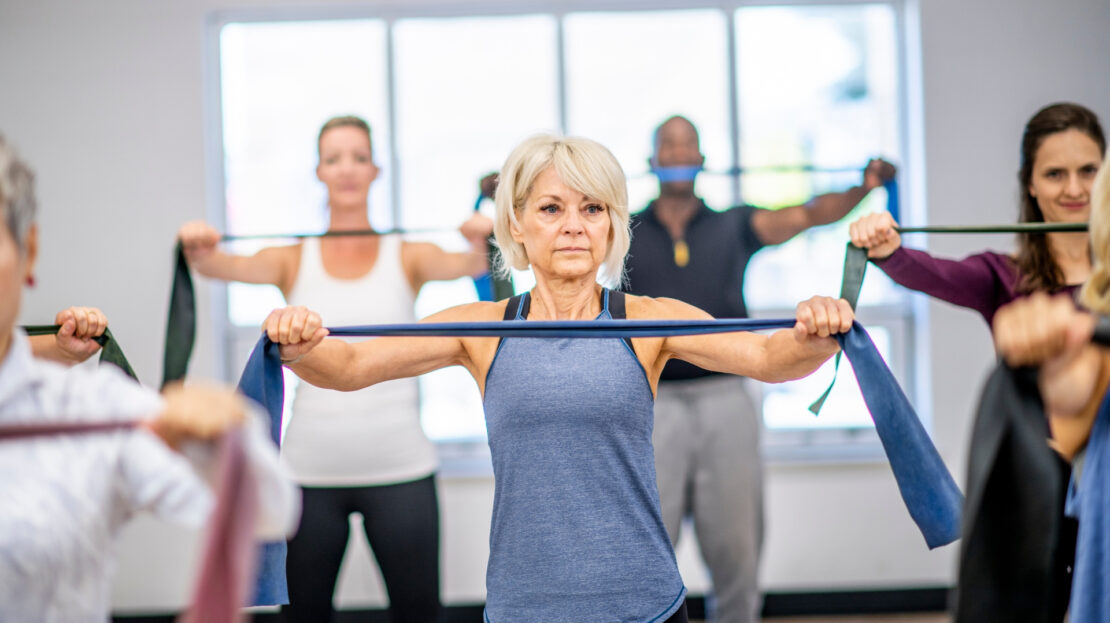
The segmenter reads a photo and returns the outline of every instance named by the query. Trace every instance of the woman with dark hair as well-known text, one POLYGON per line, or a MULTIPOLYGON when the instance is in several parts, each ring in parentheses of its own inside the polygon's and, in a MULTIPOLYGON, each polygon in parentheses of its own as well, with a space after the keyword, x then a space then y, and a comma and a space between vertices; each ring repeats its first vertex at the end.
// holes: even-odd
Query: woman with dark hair
MULTIPOLYGON (((1034 292, 1074 292, 1092 273, 1088 233, 1019 233, 1017 254, 1008 255, 987 251, 956 261, 934 257, 923 251, 904 248, 892 217, 887 213, 865 215, 850 226, 852 244, 868 249, 868 257, 896 282, 906 287, 979 312, 989 325, 999 307, 1034 292)), ((1026 124, 1022 141, 1021 164, 1018 176, 1022 198, 1019 217, 1021 223, 1085 223, 1090 215, 1091 189, 1106 150, 1104 134, 1096 115, 1085 107, 1071 103, 1057 103, 1041 109, 1026 124)))

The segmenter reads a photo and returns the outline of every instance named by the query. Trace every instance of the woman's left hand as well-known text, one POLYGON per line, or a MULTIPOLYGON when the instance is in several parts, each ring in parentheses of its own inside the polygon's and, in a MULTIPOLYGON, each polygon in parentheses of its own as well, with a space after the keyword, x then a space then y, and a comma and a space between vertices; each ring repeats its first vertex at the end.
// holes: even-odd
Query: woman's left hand
POLYGON ((825 337, 850 331, 854 320, 854 312, 846 300, 822 296, 815 296, 798 304, 796 311, 796 323, 794 327, 795 334, 800 340, 810 336, 825 337))
POLYGON ((74 307, 65 309, 56 315, 55 324, 62 325, 55 336, 57 349, 61 354, 77 363, 84 361, 100 349, 100 344, 94 339, 102 335, 107 327, 107 318, 99 309, 91 307, 74 307))

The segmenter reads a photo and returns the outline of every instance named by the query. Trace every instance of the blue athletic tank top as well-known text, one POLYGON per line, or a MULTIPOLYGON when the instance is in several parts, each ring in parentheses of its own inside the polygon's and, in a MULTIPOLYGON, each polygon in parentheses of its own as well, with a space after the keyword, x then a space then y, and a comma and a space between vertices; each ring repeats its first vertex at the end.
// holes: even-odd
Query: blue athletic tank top
MULTIPOLYGON (((646 374, 628 343, 619 339, 561 338, 506 338, 501 342, 487 376, 484 404, 495 478, 485 619, 489 623, 557 621, 594 622, 660 622, 679 609, 686 593, 660 513, 652 444, 653 398, 646 374)), ((505 318, 527 319, 528 293, 510 300, 505 318)), ((623 313, 623 295, 603 290, 600 319, 610 319, 610 297, 618 299, 623 313)))

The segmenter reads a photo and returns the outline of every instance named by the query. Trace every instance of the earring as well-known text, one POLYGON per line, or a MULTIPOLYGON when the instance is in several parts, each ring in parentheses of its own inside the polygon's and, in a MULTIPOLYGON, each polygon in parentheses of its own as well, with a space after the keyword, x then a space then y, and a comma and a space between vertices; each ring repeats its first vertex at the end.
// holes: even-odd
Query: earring
POLYGON ((29 274, 26 278, 25 281, 27 286, 30 287, 34 287, 35 285, 35 280, 34 276, 29 274))

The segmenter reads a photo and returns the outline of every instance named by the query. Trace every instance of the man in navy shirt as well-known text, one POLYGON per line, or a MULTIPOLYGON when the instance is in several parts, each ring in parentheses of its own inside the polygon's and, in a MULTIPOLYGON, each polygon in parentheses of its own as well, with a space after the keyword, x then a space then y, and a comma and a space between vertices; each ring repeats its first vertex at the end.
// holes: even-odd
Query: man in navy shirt
MULTIPOLYGON (((745 379, 714 373, 680 361, 670 361, 663 372, 656 400, 654 438, 658 484, 664 521, 672 541, 676 543, 683 516, 692 514, 702 554, 711 572, 716 600, 715 619, 718 623, 757 622, 760 608, 757 575, 763 528, 762 466, 759 454, 760 415, 745 387, 745 379)), ((864 170, 862 184, 841 192, 818 195, 805 204, 772 210, 741 206, 715 213, 694 193, 694 171, 704 163, 695 126, 682 116, 668 118, 655 130, 652 170, 686 171, 688 175, 661 175, 659 197, 632 218, 632 240, 627 263, 628 291, 633 294, 671 297, 691 303, 717 317, 747 317, 742 293, 744 274, 751 257, 763 246, 781 244, 810 227, 831 223, 844 217, 874 188, 895 176, 893 164, 873 159, 864 170)))

